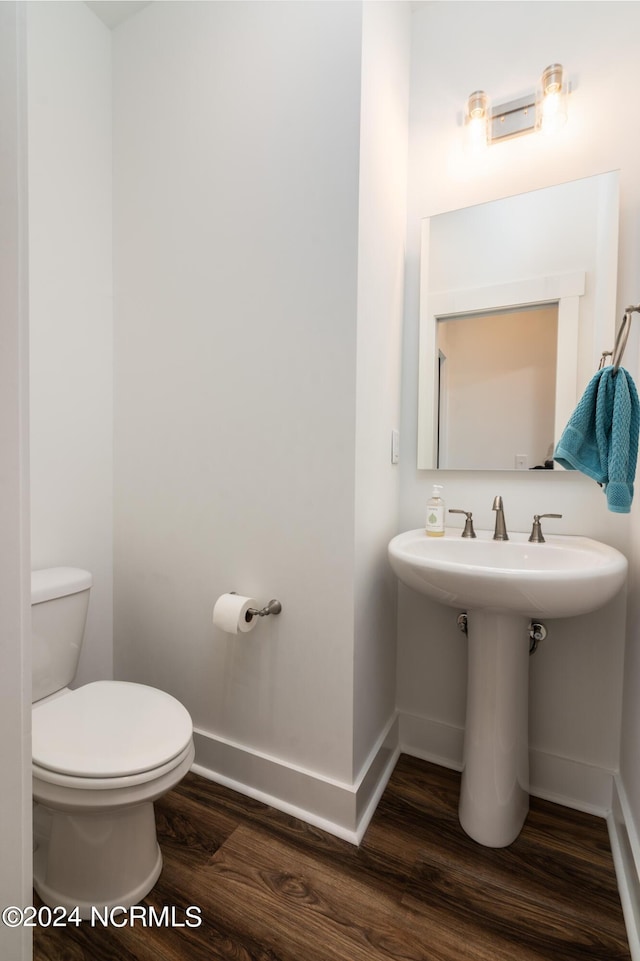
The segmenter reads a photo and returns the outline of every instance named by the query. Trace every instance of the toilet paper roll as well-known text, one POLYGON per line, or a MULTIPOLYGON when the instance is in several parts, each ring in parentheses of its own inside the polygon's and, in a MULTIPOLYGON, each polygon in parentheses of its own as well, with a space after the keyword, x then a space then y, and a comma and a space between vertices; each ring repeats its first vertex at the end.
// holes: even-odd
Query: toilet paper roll
POLYGON ((255 599, 232 593, 225 593, 218 598, 213 609, 213 624, 225 632, 235 634, 249 632, 255 627, 258 617, 248 615, 249 608, 258 609, 258 605, 255 599))

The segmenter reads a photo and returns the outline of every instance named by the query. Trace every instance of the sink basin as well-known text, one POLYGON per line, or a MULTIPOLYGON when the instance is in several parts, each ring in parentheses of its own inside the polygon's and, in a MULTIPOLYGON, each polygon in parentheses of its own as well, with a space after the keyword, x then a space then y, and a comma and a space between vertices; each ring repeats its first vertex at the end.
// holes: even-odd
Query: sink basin
POLYGON ((528 699, 530 638, 529 629, 531 617, 569 617, 594 611, 612 599, 624 584, 628 567, 626 558, 618 550, 583 536, 548 535, 544 543, 529 543, 527 534, 510 532, 508 541, 494 541, 492 532, 478 531, 476 539, 463 539, 459 530, 449 530, 443 537, 431 538, 421 528, 393 537, 388 548, 390 563, 398 578, 408 586, 444 604, 467 612, 468 657, 467 700, 459 811, 460 824, 469 836, 485 846, 502 847, 511 844, 520 832, 529 808, 528 699))
POLYGON ((389 544, 390 563, 398 578, 408 586, 444 604, 462 609, 511 612, 529 616, 565 617, 588 613, 599 608, 612 599, 626 581, 627 559, 614 548, 586 537, 567 535, 546 535, 545 543, 529 543, 527 533, 509 533, 510 541, 494 541, 491 531, 477 531, 477 539, 463 539, 459 530, 448 530, 442 538, 427 537, 423 528, 399 534, 389 544))

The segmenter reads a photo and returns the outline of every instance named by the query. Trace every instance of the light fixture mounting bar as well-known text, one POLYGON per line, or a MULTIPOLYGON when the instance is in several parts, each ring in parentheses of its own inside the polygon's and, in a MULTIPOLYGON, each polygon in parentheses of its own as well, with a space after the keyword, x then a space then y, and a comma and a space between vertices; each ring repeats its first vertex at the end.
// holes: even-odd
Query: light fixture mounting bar
POLYGON ((490 128, 490 141, 494 142, 519 136, 534 131, 536 124, 536 96, 534 92, 520 98, 491 107, 490 128))

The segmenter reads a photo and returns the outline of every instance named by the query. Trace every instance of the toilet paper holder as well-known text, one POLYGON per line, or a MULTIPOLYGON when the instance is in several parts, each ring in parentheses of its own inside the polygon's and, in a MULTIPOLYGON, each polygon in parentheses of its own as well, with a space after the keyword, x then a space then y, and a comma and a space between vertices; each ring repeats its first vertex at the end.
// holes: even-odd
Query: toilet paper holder
MULTIPOLYGON (((249 621, 255 616, 263 617, 270 615, 278 615, 282 610, 282 606, 280 601, 276 599, 271 599, 262 609, 250 608, 248 609, 245 615, 245 619, 249 621)), ((238 593, 232 590, 231 594, 236 594, 238 593)))

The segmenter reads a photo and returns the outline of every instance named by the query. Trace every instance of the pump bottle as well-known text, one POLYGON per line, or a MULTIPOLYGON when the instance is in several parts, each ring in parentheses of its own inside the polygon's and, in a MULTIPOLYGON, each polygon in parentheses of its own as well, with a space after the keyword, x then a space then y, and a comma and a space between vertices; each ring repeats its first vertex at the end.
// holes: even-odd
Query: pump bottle
POLYGON ((444 522, 445 506, 444 502, 441 496, 442 489, 442 485, 433 485, 433 490, 431 498, 427 501, 426 532, 426 536, 437 537, 444 536, 445 528, 444 522))

